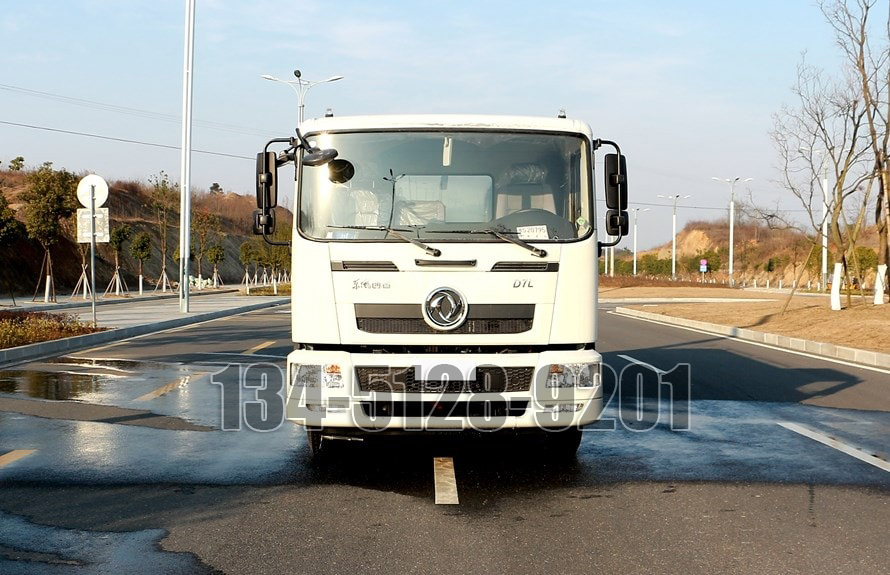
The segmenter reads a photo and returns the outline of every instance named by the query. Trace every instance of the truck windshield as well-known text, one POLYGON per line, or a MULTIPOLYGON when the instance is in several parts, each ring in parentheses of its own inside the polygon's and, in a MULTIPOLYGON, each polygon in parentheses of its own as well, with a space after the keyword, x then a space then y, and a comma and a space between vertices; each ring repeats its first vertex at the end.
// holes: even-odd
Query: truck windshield
POLYGON ((504 239, 487 232, 494 230, 523 241, 547 242, 572 241, 589 235, 593 214, 589 184, 589 153, 585 138, 569 134, 465 131, 387 131, 371 132, 308 134, 308 139, 321 148, 336 148, 340 166, 303 167, 299 199, 298 230, 310 239, 340 241, 363 240, 403 241, 387 233, 386 228, 395 228, 422 241, 498 242, 504 239), (350 163, 349 179, 342 177, 343 160, 350 163))

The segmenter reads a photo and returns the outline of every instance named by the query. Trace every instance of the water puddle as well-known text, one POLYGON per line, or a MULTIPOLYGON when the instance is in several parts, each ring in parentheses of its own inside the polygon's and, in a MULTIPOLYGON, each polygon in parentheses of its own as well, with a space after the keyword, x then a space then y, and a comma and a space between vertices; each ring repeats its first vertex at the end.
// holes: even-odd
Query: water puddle
POLYGON ((192 554, 160 551, 158 543, 167 533, 161 528, 130 532, 109 532, 68 529, 34 524, 21 517, 0 511, 0 572, 27 574, 66 573, 89 574, 112 573, 144 574, 163 573, 188 575, 209 573, 214 571, 201 563, 192 554))
POLYGON ((66 372, 52 372, 21 370, 0 371, 0 393, 19 394, 32 398, 50 400, 67 400, 78 399, 84 396, 99 393, 109 378, 114 376, 66 372))

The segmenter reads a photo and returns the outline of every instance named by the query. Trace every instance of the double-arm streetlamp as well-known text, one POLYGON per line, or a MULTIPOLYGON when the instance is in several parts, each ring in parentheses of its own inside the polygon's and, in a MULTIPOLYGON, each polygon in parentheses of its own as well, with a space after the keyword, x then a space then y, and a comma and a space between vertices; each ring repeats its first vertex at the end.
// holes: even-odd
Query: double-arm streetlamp
POLYGON ((633 214, 633 275, 636 276, 637 274, 637 217, 639 212, 644 212, 649 210, 649 208, 632 208, 633 214))
POLYGON ((727 182, 730 186, 729 222, 729 265, 728 269, 729 283, 731 288, 734 284, 733 278, 734 266, 734 216, 734 190, 735 184, 739 181, 748 182, 753 180, 753 178, 746 178, 743 180, 739 177, 722 179, 717 177, 712 177, 713 180, 720 182, 727 182))
POLYGON ((333 82, 343 79, 345 77, 340 75, 332 76, 323 80, 317 81, 303 80, 300 70, 294 70, 294 75, 297 80, 285 80, 266 74, 261 75, 261 78, 271 81, 278 82, 290 86, 298 96, 298 127, 302 124, 304 117, 304 104, 305 96, 312 87, 319 84, 333 82))
POLYGON ((677 202, 681 199, 687 199, 691 197, 691 195, 682 195, 678 194, 672 195, 663 195, 659 194, 657 197, 671 200, 673 205, 672 216, 672 280, 676 280, 676 240, 677 236, 676 223, 676 214, 677 202))

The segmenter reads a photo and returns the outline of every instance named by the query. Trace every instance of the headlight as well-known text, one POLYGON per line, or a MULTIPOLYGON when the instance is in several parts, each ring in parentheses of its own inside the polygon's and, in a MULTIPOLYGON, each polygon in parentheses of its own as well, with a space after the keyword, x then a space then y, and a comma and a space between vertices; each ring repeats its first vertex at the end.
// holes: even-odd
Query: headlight
POLYGON ((291 384, 298 387, 315 388, 319 387, 323 384, 327 388, 341 388, 344 386, 340 366, 336 364, 326 364, 322 365, 302 365, 296 366, 296 373, 291 384))
POLYGON ((574 363, 570 364, 551 364, 546 382, 546 388, 570 388, 574 387, 583 388, 589 388, 596 387, 599 382, 599 364, 583 364, 574 363))
POLYGON ((321 366, 317 365, 298 365, 292 381, 292 385, 298 387, 306 387, 308 388, 319 387, 321 379, 321 366))

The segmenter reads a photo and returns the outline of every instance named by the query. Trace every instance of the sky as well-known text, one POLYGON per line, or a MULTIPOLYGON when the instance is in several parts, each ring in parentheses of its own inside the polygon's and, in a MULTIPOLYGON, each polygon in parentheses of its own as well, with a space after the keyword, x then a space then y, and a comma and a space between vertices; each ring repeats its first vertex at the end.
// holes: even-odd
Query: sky
MULTIPOLYGON (((649 210, 638 213, 640 250, 671 241, 671 204, 657 195, 691 195, 677 204, 678 227, 690 220, 727 218, 730 186, 711 178, 754 178, 736 187, 736 198, 752 196, 759 204, 801 208, 779 184, 778 157, 769 136, 775 114, 794 101, 790 88, 804 52, 808 62, 834 72, 841 68, 831 31, 812 0, 699 0, 651 1, 551 0, 547 2, 519 0, 412 2, 406 0, 282 1, 196 0, 191 186, 207 190, 212 183, 242 194, 253 194, 255 156, 268 139, 291 135, 297 114, 297 97, 290 87, 260 78, 263 73, 291 80, 297 67, 308 81, 343 75, 343 80, 313 87, 306 97, 306 117, 322 116, 328 107, 338 115, 405 113, 457 113, 555 116, 560 110, 591 125, 596 137, 618 141, 627 157, 630 206, 649 210)), ((56 168, 98 173, 107 179, 145 180, 163 170, 179 181, 185 16, 185 0, 48 0, 41 2, 0 2, 0 163, 20 155, 31 168, 51 160, 56 168)))

